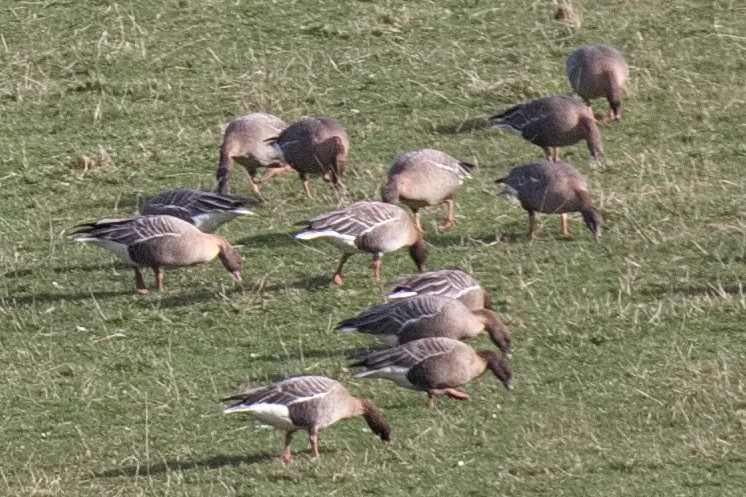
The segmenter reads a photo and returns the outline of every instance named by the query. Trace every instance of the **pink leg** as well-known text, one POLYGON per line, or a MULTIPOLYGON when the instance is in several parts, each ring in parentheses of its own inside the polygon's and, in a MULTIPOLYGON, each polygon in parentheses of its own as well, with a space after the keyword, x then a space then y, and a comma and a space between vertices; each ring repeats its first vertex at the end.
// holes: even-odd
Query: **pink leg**
POLYGON ((293 434, 293 432, 286 432, 285 443, 281 457, 282 463, 287 463, 291 462, 293 458, 290 446, 293 434))
POLYGON ((373 262, 374 278, 377 282, 381 280, 381 266, 382 264, 381 259, 381 255, 377 253, 374 257, 373 262))
POLYGON ((559 147, 553 147, 553 151, 552 160, 553 161, 555 162, 559 160, 559 147))
POLYGON ((529 213, 529 230, 528 235, 530 240, 535 240, 540 241, 544 239, 535 234, 536 228, 536 223, 535 214, 532 210, 529 213))
POLYGON ((568 217, 567 213, 562 213, 561 216, 561 236, 567 238, 570 236, 569 231, 569 224, 568 217))
POLYGON ((449 388, 444 391, 446 395, 452 398, 459 400, 469 400, 470 396, 467 394, 456 389, 449 388))
POLYGON ((309 439, 311 447, 312 455, 312 457, 317 458, 319 457, 318 440, 317 435, 318 434, 314 433, 309 435, 309 439))
POLYGON ((343 283, 343 278, 342 271, 343 267, 347 260, 350 256, 350 254, 343 254, 341 258, 337 268, 333 276, 333 282, 340 287, 343 283))
POLYGON ((140 295, 145 295, 149 293, 149 289, 145 285, 141 269, 139 268, 135 268, 135 277, 136 289, 137 293, 142 294, 140 295))
POLYGON ((285 165, 280 167, 275 167, 269 168, 268 172, 262 177, 253 181, 257 185, 265 182, 271 178, 275 176, 292 170, 292 167, 289 165, 285 165))
POLYGON ((156 280, 157 290, 159 291, 163 291, 164 285, 164 273, 163 269, 159 267, 154 267, 156 268, 153 268, 155 274, 156 280))
POLYGON ((302 183, 304 191, 308 199, 313 199, 309 186, 309 183, 307 179, 302 179, 302 183))
POLYGON ((448 210, 446 219, 441 227, 444 230, 448 230, 452 228, 455 224, 455 220, 454 203, 453 199, 446 199, 445 202, 447 205, 448 210))
POLYGON ((421 224, 421 218, 419 210, 413 210, 414 220, 416 228, 422 233, 424 233, 424 231, 421 224))
POLYGON ((433 391, 429 391, 427 392, 428 398, 428 402, 427 404, 429 409, 435 409, 436 407, 436 395, 433 391))

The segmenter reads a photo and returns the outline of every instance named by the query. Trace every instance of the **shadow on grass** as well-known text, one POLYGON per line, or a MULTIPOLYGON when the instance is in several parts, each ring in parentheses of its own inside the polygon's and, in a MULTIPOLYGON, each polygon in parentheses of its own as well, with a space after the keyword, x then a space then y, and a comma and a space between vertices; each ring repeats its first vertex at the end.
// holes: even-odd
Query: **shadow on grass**
POLYGON ((478 246, 491 245, 500 243, 517 244, 523 243, 529 240, 524 232, 517 232, 493 234, 477 236, 470 236, 454 234, 447 234, 440 232, 426 236, 426 240, 434 246, 439 247, 472 246, 478 246))
POLYGON ((331 278, 327 275, 315 275, 298 279, 290 283, 276 283, 264 286, 264 289, 268 291, 278 291, 287 288, 303 289, 310 292, 315 292, 327 290, 331 287, 331 278))
POLYGON ((649 284, 639 290, 640 294, 658 298, 677 294, 692 297, 724 297, 725 295, 738 296, 744 291, 743 286, 736 281, 725 283, 678 285, 664 284, 649 284))
POLYGON ((64 293, 41 292, 36 294, 16 295, 6 299, 6 302, 12 306, 23 307, 35 304, 57 303, 65 301, 79 301, 94 298, 100 300, 134 294, 134 290, 121 290, 113 291, 108 291, 64 293))
POLYGON ((474 118, 458 122, 458 123, 435 126, 435 130, 439 133, 444 134, 455 134, 470 133, 476 131, 480 131, 488 129, 489 122, 487 118, 474 118))
POLYGON ((101 478, 147 476, 162 474, 169 472, 180 472, 198 469, 214 469, 231 467, 235 467, 248 464, 255 464, 278 458, 278 454, 267 452, 262 452, 257 454, 237 456, 216 456, 203 459, 182 461, 176 460, 168 461, 150 466, 136 465, 104 471, 95 475, 96 477, 101 478))
POLYGON ((249 249, 252 247, 266 247, 270 248, 275 247, 282 247, 296 244, 297 243, 293 238, 293 233, 266 233, 245 237, 240 239, 235 242, 236 245, 241 245, 245 246, 249 249))

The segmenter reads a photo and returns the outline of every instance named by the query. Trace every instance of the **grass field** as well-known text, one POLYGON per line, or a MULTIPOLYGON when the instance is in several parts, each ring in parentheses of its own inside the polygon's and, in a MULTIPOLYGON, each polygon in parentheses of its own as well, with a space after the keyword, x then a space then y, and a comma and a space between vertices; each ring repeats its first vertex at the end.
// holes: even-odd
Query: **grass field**
MULTIPOLYGON (((666 2, 587 0, 573 4, 582 17, 575 24, 553 20, 557 1, 515 2, 476 0, 385 2, 194 0, 84 2, 47 0, 7 2, 0 7, 0 380, 0 495, 742 495, 746 486, 746 184, 743 170, 746 157, 746 8, 740 2, 689 0, 666 2), (386 381, 352 379, 344 353, 372 342, 364 337, 336 334, 334 324, 382 300, 383 289, 371 283, 370 258, 358 256, 349 261, 343 288, 329 283, 338 255, 322 245, 301 245, 291 240, 295 222, 359 198, 376 198, 388 166, 398 153, 427 146, 438 148, 479 167, 457 196, 457 226, 448 233, 435 229, 445 211, 431 208, 423 214, 432 269, 454 266, 470 269, 488 289, 513 333, 515 393, 508 394, 494 377, 485 376, 466 387, 472 401, 441 400, 437 411, 426 410, 424 394, 398 389, 386 381), (253 216, 220 229, 245 254, 244 289, 235 291, 220 263, 166 273, 166 292, 136 296, 130 271, 102 249, 70 243, 67 234, 76 223, 98 217, 130 215, 140 199, 174 186, 213 188, 222 128, 232 117, 258 109, 291 121, 310 115, 334 116, 348 129, 352 146, 343 194, 312 180, 315 200, 305 199, 297 175, 281 176, 262 186, 266 204, 253 216), (563 58, 577 45, 610 42, 624 51, 632 67, 620 122, 602 125, 605 159, 592 161, 583 143, 563 150, 563 156, 584 173, 606 221, 600 243, 595 243, 578 216, 571 216, 572 240, 560 240, 557 216, 539 217, 546 243, 526 241, 527 217, 516 201, 496 196, 493 181, 515 165, 542 157, 540 149, 508 133, 482 129, 488 115, 527 98, 569 92, 563 58), (311 460, 305 434, 295 437, 296 461, 285 467, 278 461, 284 434, 235 417, 222 417, 219 399, 242 387, 297 374, 328 374, 379 405, 392 424, 394 443, 386 447, 357 418, 321 432, 321 459, 311 460)), ((405 251, 383 258, 386 280, 415 270, 405 251)), ((236 170, 230 187, 233 193, 249 193, 244 171, 236 170)), ((473 345, 492 347, 485 336, 473 345)))

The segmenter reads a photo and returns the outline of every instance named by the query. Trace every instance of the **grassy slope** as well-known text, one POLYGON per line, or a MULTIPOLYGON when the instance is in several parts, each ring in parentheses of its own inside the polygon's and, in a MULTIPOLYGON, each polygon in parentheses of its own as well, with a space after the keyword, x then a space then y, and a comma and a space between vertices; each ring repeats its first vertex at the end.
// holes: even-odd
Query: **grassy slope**
MULTIPOLYGON (((746 228, 744 221, 744 9, 735 2, 682 1, 652 11, 647 2, 584 1, 579 30, 552 20, 553 2, 270 2, 170 0, 159 2, 23 2, 0 8, 0 135, 1 269, 0 398, 0 490, 10 494, 232 495, 237 494, 411 494, 612 495, 739 495, 745 478, 746 352, 743 332, 746 228), (427 412, 423 394, 395 390, 389 383, 350 380, 342 357, 348 349, 368 343, 363 337, 337 336, 332 327, 340 319, 381 300, 381 291, 371 285, 368 259, 350 260, 343 289, 328 286, 337 257, 321 247, 301 247, 290 240, 294 222, 357 197, 375 197, 387 166, 398 152, 433 145, 481 167, 458 195, 458 227, 446 234, 433 229, 442 212, 425 212, 432 267, 469 267, 490 290, 513 331, 517 392, 509 396, 488 376, 468 386, 473 402, 441 401, 437 412, 427 412), (131 213, 140 197, 174 186, 213 187, 221 125, 234 116, 259 108, 290 120, 317 114, 336 116, 348 128, 352 142, 347 195, 341 196, 314 181, 315 201, 304 199, 297 177, 283 176, 263 187, 268 203, 259 216, 227 226, 221 233, 243 245, 246 256, 245 291, 234 293, 220 264, 168 273, 166 293, 134 296, 131 272, 100 250, 72 245, 63 232, 82 219, 131 213), (526 98, 568 91, 562 61, 573 47, 598 40, 613 43, 625 51, 633 67, 621 123, 603 126, 606 159, 593 163, 582 145, 568 148, 563 155, 585 173, 607 220, 601 244, 594 244, 577 217, 572 220, 573 241, 556 240, 557 219, 543 218, 542 230, 552 235, 546 243, 525 242, 526 215, 515 203, 494 196, 492 180, 515 164, 539 157, 539 149, 510 135, 473 128, 492 112, 526 98), (384 447, 356 419, 323 432, 321 461, 309 460, 305 436, 297 436, 298 461, 286 468, 277 462, 283 434, 221 416, 217 399, 243 385, 303 372, 341 377, 355 393, 377 402, 394 424, 395 445, 384 447), (90 172, 77 167, 83 155, 95 162, 90 172)), ((414 269, 403 252, 384 259, 387 279, 414 269)), ((247 191, 242 171, 236 171, 232 191, 247 191)))

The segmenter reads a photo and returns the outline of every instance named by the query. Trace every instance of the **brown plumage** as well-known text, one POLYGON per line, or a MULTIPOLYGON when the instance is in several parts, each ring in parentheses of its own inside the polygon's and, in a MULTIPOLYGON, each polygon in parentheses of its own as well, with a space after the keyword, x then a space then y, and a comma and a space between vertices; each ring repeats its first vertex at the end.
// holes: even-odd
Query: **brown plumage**
POLYGON ((158 290, 163 290, 164 269, 190 266, 207 262, 219 257, 224 266, 232 275, 236 283, 241 283, 241 272, 242 258, 239 252, 224 238, 214 234, 204 233, 188 222, 169 215, 155 215, 124 219, 106 219, 79 225, 73 234, 75 241, 93 243, 111 251, 124 263, 134 267, 137 293, 148 294, 148 289, 144 283, 140 267, 149 267, 154 271, 158 290))
MULTIPOLYGON (((535 212, 562 214, 572 212, 580 212, 586 224, 596 239, 600 236, 600 225, 603 219, 588 195, 586 182, 577 169, 562 161, 553 162, 543 161, 521 165, 511 170, 508 176, 496 181, 505 184, 504 194, 516 196, 525 210, 529 212, 529 237, 535 240, 535 212)), ((566 218, 563 217, 562 236, 569 236, 566 218)))
POLYGON ((430 294, 453 298, 459 300, 472 310, 485 309, 492 309, 492 302, 486 291, 474 277, 463 271, 455 269, 446 269, 442 270, 431 271, 397 279, 390 283, 391 292, 386 299, 393 300, 410 297, 415 295, 430 294))
POLYGON ((388 423, 375 406, 369 401, 353 397, 341 383, 323 376, 301 376, 291 378, 266 386, 256 388, 221 400, 239 402, 223 410, 225 414, 236 413, 244 413, 287 432, 281 459, 286 463, 292 460, 290 445, 294 432, 302 429, 308 432, 313 457, 319 456, 317 435, 318 431, 342 419, 358 416, 363 416, 373 432, 385 442, 390 442, 390 428, 388 423))
POLYGON ((597 124, 592 112, 583 102, 571 97, 561 96, 552 96, 531 101, 518 105, 492 117, 491 128, 506 128, 545 150, 547 160, 559 160, 559 147, 571 145, 581 140, 586 140, 588 148, 594 158, 599 158, 602 154, 602 140, 597 124))
POLYGON ((427 255, 427 247, 422 235, 404 210, 397 206, 381 202, 361 201, 342 209, 322 214, 308 221, 306 230, 294 236, 299 240, 324 239, 342 251, 340 262, 333 276, 333 282, 339 285, 343 284, 342 268, 349 257, 355 253, 366 252, 373 255, 374 278, 380 281, 381 261, 383 254, 395 251, 403 247, 409 247, 409 252, 418 269, 422 271, 427 255))
POLYGON ((400 344, 427 337, 447 337, 460 340, 471 338, 486 330, 495 345, 507 356, 511 355, 511 339, 509 330, 494 312, 484 309, 471 310, 458 300, 438 295, 424 294, 375 306, 341 322, 337 327, 341 332, 355 331, 372 335, 389 345, 400 344))
POLYGON ((629 75, 629 67, 623 54, 616 48, 606 45, 589 45, 581 47, 570 54, 566 61, 566 72, 573 90, 590 106, 592 99, 604 97, 608 100, 610 106, 608 118, 612 120, 620 119, 621 94, 629 75))
POLYGON ((224 194, 228 193, 228 184, 232 171, 234 161, 243 166, 248 173, 251 185, 255 193, 259 194, 258 185, 279 173, 291 170, 283 162, 276 149, 268 142, 277 138, 287 126, 285 122, 273 115, 258 112, 238 117, 231 121, 226 128, 220 150, 220 159, 217 172, 218 192, 224 194), (269 172, 262 178, 257 180, 256 175, 259 168, 270 168, 269 172))
POLYGON ((388 179, 382 190, 382 201, 389 203, 395 203, 400 202, 410 207, 414 213, 415 221, 418 228, 422 230, 419 211, 422 207, 446 203, 448 208, 447 217, 442 226, 443 229, 450 229, 455 224, 453 197, 457 189, 466 179, 471 178, 470 171, 474 165, 461 162, 447 154, 438 150, 430 149, 420 149, 403 154, 396 158, 388 174, 388 179))
POLYGON ((421 339, 403 344, 393 348, 371 353, 352 365, 366 367, 355 377, 369 377, 389 379, 401 387, 428 392, 428 407, 434 408, 436 395, 446 395, 459 400, 468 400, 469 395, 457 389, 485 373, 489 368, 508 390, 513 390, 512 371, 508 360, 491 351, 474 351, 469 345, 451 338, 436 337, 421 339))
POLYGON ((314 117, 295 122, 285 129, 272 144, 279 153, 283 161, 299 173, 306 195, 311 198, 307 175, 312 174, 321 176, 335 188, 339 189, 344 188, 341 179, 345 169, 349 147, 348 137, 341 125, 333 119, 321 117, 314 117))

